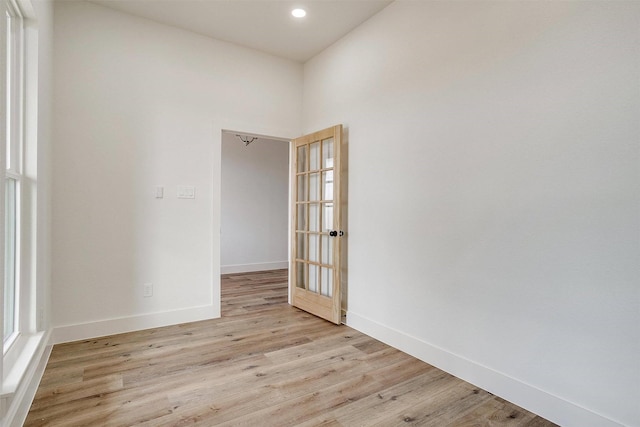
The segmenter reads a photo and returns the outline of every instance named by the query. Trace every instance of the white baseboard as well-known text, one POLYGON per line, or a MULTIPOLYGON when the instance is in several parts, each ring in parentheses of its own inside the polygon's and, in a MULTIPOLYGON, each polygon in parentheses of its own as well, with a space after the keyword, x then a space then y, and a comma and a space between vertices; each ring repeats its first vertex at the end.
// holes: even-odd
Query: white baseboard
POLYGON ((230 274, 250 272, 270 270, 284 269, 288 268, 288 261, 281 261, 279 262, 255 263, 249 264, 245 264, 227 265, 221 266, 221 274, 230 274))
POLYGON ((399 331, 349 311, 347 315, 347 325, 357 330, 449 373, 520 406, 553 422, 566 427, 619 427, 624 425, 606 417, 518 380, 435 346, 399 331))
POLYGON ((55 344, 129 332, 184 323, 211 319, 220 317, 220 311, 219 307, 211 305, 203 306, 171 311, 104 320, 80 324, 58 326, 54 328, 52 342, 55 344))

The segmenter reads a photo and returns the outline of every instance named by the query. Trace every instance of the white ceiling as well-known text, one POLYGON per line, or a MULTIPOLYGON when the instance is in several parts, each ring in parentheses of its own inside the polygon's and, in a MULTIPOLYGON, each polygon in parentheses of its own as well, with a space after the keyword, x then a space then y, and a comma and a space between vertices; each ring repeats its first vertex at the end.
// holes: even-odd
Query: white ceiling
POLYGON ((93 3, 215 38, 297 61, 304 62, 329 46, 392 2, 394 0, 86 0, 93 3), (298 7, 304 8, 307 12, 307 17, 299 19, 291 16, 291 10, 298 7))

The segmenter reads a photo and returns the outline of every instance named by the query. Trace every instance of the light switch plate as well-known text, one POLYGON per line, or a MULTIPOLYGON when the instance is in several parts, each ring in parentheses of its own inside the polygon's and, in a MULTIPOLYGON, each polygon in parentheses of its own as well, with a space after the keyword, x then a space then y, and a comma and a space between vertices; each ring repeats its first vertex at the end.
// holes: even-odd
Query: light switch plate
POLYGON ((153 295, 153 284, 151 283, 147 283, 143 285, 143 297, 147 298, 148 297, 152 297, 153 295))
POLYGON ((163 187, 161 186, 156 186, 155 191, 155 198, 161 199, 162 197, 163 199, 163 187))
POLYGON ((194 199, 195 197, 195 187, 193 186, 178 186, 177 189, 177 196, 178 198, 189 199, 194 199))

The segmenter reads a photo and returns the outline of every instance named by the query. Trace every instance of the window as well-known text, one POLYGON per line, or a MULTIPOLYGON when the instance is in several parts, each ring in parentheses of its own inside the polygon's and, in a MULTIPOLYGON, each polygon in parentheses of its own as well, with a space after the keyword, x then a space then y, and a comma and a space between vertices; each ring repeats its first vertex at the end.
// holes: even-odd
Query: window
POLYGON ((5 353, 15 338, 19 329, 19 313, 20 277, 19 273, 20 211, 21 155, 23 144, 23 107, 24 89, 23 19, 19 10, 14 3, 8 0, 6 12, 6 103, 5 126, 6 131, 5 140, 6 165, 5 178, 5 255, 4 264, 5 269, 4 282, 4 323, 3 340, 5 353))
POLYGON ((40 366, 39 362, 45 353, 48 334, 46 327, 44 304, 41 299, 44 294, 43 287, 39 281, 37 257, 38 251, 38 163, 38 27, 34 8, 29 0, 0 0, 0 68, 0 170, 4 169, 4 174, 0 176, 0 215, 0 223, 0 253, 4 253, 4 259, 0 256, 0 269, 4 268, 4 283, 0 290, 2 298, 0 305, 3 335, 0 368, 2 387, 0 395, 0 424, 5 425, 19 424, 24 410, 23 397, 27 396, 33 384, 32 380, 40 366))

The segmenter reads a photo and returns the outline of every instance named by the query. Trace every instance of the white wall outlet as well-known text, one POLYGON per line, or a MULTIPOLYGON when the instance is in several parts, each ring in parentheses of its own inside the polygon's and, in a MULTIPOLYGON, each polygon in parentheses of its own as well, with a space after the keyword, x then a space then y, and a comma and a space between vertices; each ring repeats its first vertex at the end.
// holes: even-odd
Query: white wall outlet
POLYGON ((146 297, 152 297, 153 295, 153 285, 152 283, 148 283, 143 285, 143 296, 146 297))
POLYGON ((156 185, 154 195, 155 193, 155 198, 162 199, 164 194, 163 187, 161 186, 157 186, 156 185))
POLYGON ((193 186, 178 186, 177 189, 177 196, 178 198, 189 199, 194 199, 195 197, 195 187, 193 186))

